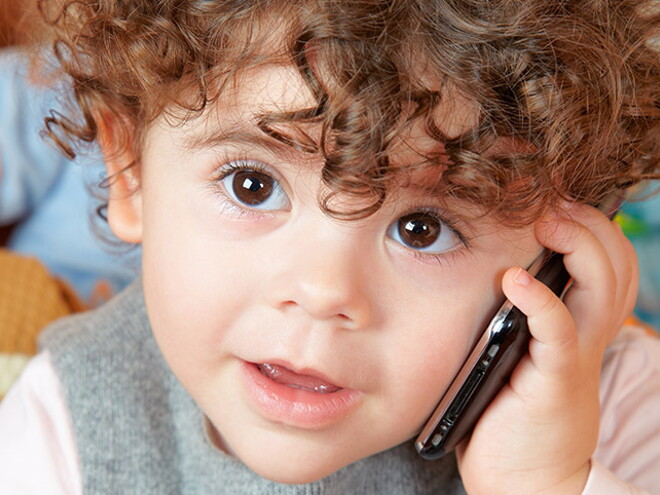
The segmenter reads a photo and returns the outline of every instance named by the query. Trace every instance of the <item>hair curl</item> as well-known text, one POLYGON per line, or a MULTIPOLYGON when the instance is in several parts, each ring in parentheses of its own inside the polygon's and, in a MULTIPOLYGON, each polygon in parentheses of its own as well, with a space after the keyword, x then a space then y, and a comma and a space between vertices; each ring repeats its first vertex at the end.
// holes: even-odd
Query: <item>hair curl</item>
POLYGON ((443 194, 478 203, 509 223, 529 222, 562 199, 597 204, 608 192, 658 176, 660 92, 659 52, 652 47, 660 15, 644 0, 386 0, 39 0, 40 11, 53 30, 55 55, 71 82, 79 116, 52 115, 46 119, 48 134, 72 157, 76 140, 90 142, 99 138, 98 115, 115 115, 123 126, 123 147, 131 146, 139 162, 143 135, 150 122, 165 112, 184 118, 197 115, 220 95, 224 84, 243 69, 274 59, 292 61, 317 100, 314 108, 262 116, 261 129, 286 142, 292 139, 277 131, 283 124, 318 123, 324 137, 310 148, 324 156, 323 179, 333 193, 321 201, 327 212, 342 217, 368 216, 381 205, 400 170, 389 159, 393 147, 413 122, 423 122, 427 133, 441 145, 442 153, 428 153, 408 168, 439 168, 443 194), (452 136, 438 117, 438 110, 458 95, 471 103, 478 117, 471 127, 452 136), (332 210, 332 195, 341 192, 372 200, 367 207, 349 213, 332 210), (264 39, 275 29, 282 32, 280 44, 264 54, 264 39))

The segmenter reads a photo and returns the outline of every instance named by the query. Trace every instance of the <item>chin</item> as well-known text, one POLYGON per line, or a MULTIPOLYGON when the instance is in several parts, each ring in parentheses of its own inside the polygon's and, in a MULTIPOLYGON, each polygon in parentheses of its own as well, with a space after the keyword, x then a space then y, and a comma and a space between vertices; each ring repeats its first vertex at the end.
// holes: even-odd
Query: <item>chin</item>
POLYGON ((285 484, 304 484, 316 482, 328 476, 346 466, 346 464, 330 465, 313 461, 308 459, 305 460, 291 461, 283 465, 280 459, 274 462, 270 461, 254 463, 255 462, 246 463, 247 466, 260 476, 275 482, 285 484))
POLYGON ((287 484, 302 484, 311 483, 322 479, 358 460, 355 448, 343 448, 327 440, 323 442, 315 442, 311 445, 268 446, 262 443, 257 449, 250 446, 246 449, 237 448, 234 453, 247 467, 262 477, 278 483, 287 484))
POLYGON ((298 469, 288 473, 283 473, 280 471, 272 471, 260 472, 256 471, 259 475, 274 482, 293 485, 313 483, 322 479, 336 471, 319 471, 303 469, 305 470, 298 469))

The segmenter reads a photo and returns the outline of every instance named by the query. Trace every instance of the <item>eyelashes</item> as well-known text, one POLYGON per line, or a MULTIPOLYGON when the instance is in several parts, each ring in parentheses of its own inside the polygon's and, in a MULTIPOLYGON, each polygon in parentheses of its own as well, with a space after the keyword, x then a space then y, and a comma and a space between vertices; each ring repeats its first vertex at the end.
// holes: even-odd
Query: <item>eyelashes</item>
POLYGON ((433 209, 425 208, 407 214, 398 218, 390 224, 387 230, 387 236, 391 239, 408 248, 417 252, 432 255, 437 255, 454 250, 465 243, 464 237, 433 209))
POLYGON ((268 173, 264 166, 256 162, 233 162, 221 170, 220 176, 216 179, 229 197, 239 205, 250 209, 268 211, 287 211, 291 209, 291 202, 286 192, 278 180, 268 173))
MULTIPOLYGON (((216 171, 213 178, 214 189, 220 196, 223 203, 223 213, 239 218, 251 219, 256 221, 280 212, 289 212, 292 208, 292 201, 277 172, 270 166, 258 161, 247 159, 241 159, 228 162, 216 171)), ((398 217, 386 227, 385 234, 388 239, 404 248, 417 259, 424 261, 445 261, 449 254, 455 255, 463 246, 469 249, 468 239, 457 227, 456 222, 438 208, 421 207, 412 209, 407 213, 398 217)))

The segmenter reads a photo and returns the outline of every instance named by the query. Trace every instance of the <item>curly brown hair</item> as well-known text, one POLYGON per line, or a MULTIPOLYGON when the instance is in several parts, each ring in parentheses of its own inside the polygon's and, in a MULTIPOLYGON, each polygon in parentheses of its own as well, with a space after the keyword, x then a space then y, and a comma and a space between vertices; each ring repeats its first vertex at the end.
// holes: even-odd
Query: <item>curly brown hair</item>
POLYGON ((438 168, 442 192, 481 205, 509 223, 529 222, 562 199, 597 204, 608 192, 659 176, 658 118, 660 111, 660 68, 658 52, 651 44, 657 39, 659 12, 644 0, 346 0, 39 0, 39 8, 54 34, 54 50, 60 65, 71 81, 79 113, 77 117, 55 114, 46 119, 48 134, 72 157, 76 140, 91 142, 99 137, 98 116, 116 115, 124 126, 122 146, 130 146, 139 163, 144 129, 163 112, 183 119, 197 115, 220 95, 225 83, 243 69, 274 60, 293 62, 317 101, 314 108, 261 116, 261 129, 286 143, 295 139, 280 132, 282 125, 320 124, 321 142, 299 144, 324 157, 323 178, 330 191, 370 198, 369 206, 348 213, 332 211, 330 197, 321 198, 325 209, 336 216, 363 217, 380 207, 402 167, 392 166, 390 152, 412 124, 422 122, 427 134, 439 143, 442 153, 427 153, 407 168, 438 168), (451 134, 437 109, 456 99, 468 102, 478 116, 467 129, 451 134), (275 31, 281 34, 277 44, 267 39, 275 31))

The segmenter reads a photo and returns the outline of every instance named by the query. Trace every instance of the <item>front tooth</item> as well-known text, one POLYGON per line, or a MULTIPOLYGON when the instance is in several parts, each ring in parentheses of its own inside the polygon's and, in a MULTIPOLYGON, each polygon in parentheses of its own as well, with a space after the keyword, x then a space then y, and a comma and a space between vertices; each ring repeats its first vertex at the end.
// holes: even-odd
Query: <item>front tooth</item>
POLYGON ((257 366, 263 375, 279 383, 286 385, 290 387, 320 393, 329 393, 336 392, 340 388, 317 378, 298 374, 286 368, 280 366, 267 363, 262 363, 257 366))
POLYGON ((258 366, 262 372, 272 378, 273 378, 277 377, 281 375, 281 371, 277 367, 272 365, 268 363, 263 363, 258 366))

